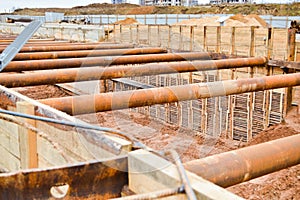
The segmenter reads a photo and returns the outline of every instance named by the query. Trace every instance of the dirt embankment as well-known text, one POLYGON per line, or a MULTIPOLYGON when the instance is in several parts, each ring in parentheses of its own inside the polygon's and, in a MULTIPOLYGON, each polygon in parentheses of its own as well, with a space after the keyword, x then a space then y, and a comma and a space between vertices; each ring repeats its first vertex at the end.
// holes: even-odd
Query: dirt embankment
POLYGON ((45 12, 62 12, 66 15, 72 15, 113 14, 127 15, 134 14, 132 15, 139 14, 241 14, 245 15, 254 14, 260 15, 289 16, 300 16, 300 3, 284 4, 248 4, 216 5, 196 6, 192 7, 176 6, 142 6, 130 4, 95 4, 97 3, 84 6, 79 6, 67 9, 68 8, 42 8, 28 9, 28 8, 16 10, 13 14, 26 15, 44 15, 45 12))
MULTIPOLYGON (((254 14, 246 15, 237 14, 237 15, 232 16, 225 20, 223 23, 224 26, 240 26, 238 27, 245 26, 254 26, 265 27, 265 28, 269 26, 266 21, 261 18, 257 15, 254 14)), ((208 26, 220 26, 220 17, 218 16, 214 16, 210 17, 206 17, 198 19, 192 19, 184 20, 175 24, 176 25, 189 25, 208 26)))

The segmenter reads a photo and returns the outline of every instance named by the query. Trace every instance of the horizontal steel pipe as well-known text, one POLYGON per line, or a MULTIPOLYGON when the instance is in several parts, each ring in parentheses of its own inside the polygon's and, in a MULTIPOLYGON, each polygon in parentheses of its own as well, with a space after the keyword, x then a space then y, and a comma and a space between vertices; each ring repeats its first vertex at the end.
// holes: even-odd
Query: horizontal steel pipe
POLYGON ((289 167, 300 164, 300 150, 299 146, 300 142, 300 134, 296 135, 248 147, 215 155, 200 159, 188 162, 184 164, 185 168, 186 169, 222 187, 228 187, 243 182, 289 167))
MULTIPOLYGON (((52 43, 43 42, 39 43, 41 42, 36 43, 38 42, 33 43, 31 41, 30 43, 26 43, 23 47, 39 46, 54 46, 69 45, 73 43, 67 42, 50 42, 52 43)), ((5 47, 6 47, 12 43, 0 43, 0 49, 4 48, 5 47)))
MULTIPOLYGON (((85 58, 81 58, 51 59, 40 60, 22 61, 13 61, 8 64, 2 72, 13 72, 33 70, 55 69, 64 68, 86 67, 91 66, 107 66, 114 65, 135 64, 155 62, 185 61, 188 60, 211 60, 210 54, 203 52, 194 52, 192 53, 188 53, 170 54, 172 53, 164 54, 155 54, 139 55, 121 56, 117 56, 85 58)), ((238 63, 238 59, 234 62, 238 63)))
MULTIPOLYGON (((56 46, 26 46, 21 49, 20 52, 36 52, 55 51, 65 51, 84 50, 105 49, 119 49, 132 48, 135 46, 131 44, 108 44, 101 45, 96 44, 87 44, 85 45, 68 45, 62 46, 64 45, 56 46)), ((2 52, 5 48, 6 47, 0 47, 0 52, 2 52)))
POLYGON ((134 49, 125 49, 103 50, 94 50, 72 51, 68 51, 48 52, 26 53, 20 53, 15 56, 13 60, 15 61, 18 60, 31 60, 48 59, 69 58, 89 57, 104 56, 129 55, 148 54, 167 53, 167 50, 162 48, 136 48, 134 49))
MULTIPOLYGON (((90 43, 85 43, 79 42, 81 43, 66 41, 55 41, 49 42, 45 41, 41 41, 39 42, 27 42, 24 46, 24 47, 29 46, 29 47, 34 46, 42 46, 40 45, 49 46, 67 45, 73 46, 84 45, 114 45, 118 43, 108 43, 100 42, 90 43)), ((0 42, 0 47, 7 46, 12 43, 10 42, 0 42)))
POLYGON ((122 109, 145 106, 150 106, 156 104, 161 104, 182 101, 221 96, 250 92, 294 86, 300 85, 300 73, 293 74, 270 76, 265 77, 223 81, 175 86, 159 88, 143 89, 139 90, 108 93, 70 97, 57 98, 41 100, 42 103, 49 105, 57 109, 73 115, 80 114, 84 114, 105 111, 122 109))
POLYGON ((175 62, 152 64, 146 64, 138 66, 134 66, 128 67, 129 66, 101 67, 75 68, 69 69, 62 69, 41 71, 37 71, 33 73, 17 74, 0 74, 0 85, 8 87, 19 87, 39 85, 50 84, 85 81, 92 80, 109 79, 126 77, 141 76, 176 73, 200 71, 227 69, 232 68, 249 67, 265 65, 267 60, 265 57, 260 57, 256 58, 248 58, 236 59, 216 60, 202 61, 180 62, 175 62))
MULTIPOLYGON (((55 39, 54 38, 51 38, 47 39, 29 39, 29 42, 33 42, 48 41, 55 41, 55 39)), ((15 37, 9 37, 5 38, 0 38, 0 42, 12 42, 17 38, 15 37)))

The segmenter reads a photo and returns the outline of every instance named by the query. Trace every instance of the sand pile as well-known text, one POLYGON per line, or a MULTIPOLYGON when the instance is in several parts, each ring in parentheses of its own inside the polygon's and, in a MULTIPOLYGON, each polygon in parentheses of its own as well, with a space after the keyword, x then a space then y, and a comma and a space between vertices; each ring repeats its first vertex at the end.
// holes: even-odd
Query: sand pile
POLYGON ((194 19, 184 20, 173 25, 190 25, 207 26, 219 26, 220 24, 217 20, 220 18, 217 16, 212 16, 214 17, 209 17, 198 19, 194 19))
MULTIPOLYGON (((232 16, 225 20, 224 26, 253 26, 268 27, 268 24, 261 18, 257 15, 252 14, 250 15, 244 16, 240 14, 232 16)), ((220 26, 220 17, 216 16, 212 17, 205 17, 207 18, 196 19, 184 20, 178 23, 174 24, 175 25, 188 25, 207 26, 220 26)))
POLYGON ((268 27, 268 24, 261 18, 257 15, 255 15, 253 14, 244 16, 240 14, 239 14, 232 16, 228 19, 225 22, 225 26, 255 26, 268 27))
POLYGON ((114 24, 126 25, 129 24, 138 24, 138 21, 134 20, 136 19, 130 18, 126 18, 126 19, 115 22, 114 24))

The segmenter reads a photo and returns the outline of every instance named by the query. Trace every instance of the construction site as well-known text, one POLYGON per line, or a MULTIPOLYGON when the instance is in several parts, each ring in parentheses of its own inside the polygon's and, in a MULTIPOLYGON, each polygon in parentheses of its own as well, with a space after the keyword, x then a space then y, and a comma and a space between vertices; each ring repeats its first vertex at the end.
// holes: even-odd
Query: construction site
POLYGON ((122 200, 151 199, 300 199, 300 61, 300 21, 293 20, 289 28, 273 28, 258 17, 237 15, 224 22, 214 18, 185 21, 171 25, 142 25, 131 18, 102 26, 83 24, 44 24, 37 20, 24 23, 0 23, 0 156, 0 199, 118 199, 122 200))

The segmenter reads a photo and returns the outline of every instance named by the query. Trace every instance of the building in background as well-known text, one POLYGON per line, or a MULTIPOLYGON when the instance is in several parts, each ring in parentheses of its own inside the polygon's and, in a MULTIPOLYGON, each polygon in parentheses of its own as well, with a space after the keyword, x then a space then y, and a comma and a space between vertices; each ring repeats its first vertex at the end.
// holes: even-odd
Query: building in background
POLYGON ((111 3, 114 4, 118 4, 127 3, 127 0, 111 0, 111 3))
POLYGON ((210 4, 217 4, 232 3, 252 3, 252 0, 210 0, 210 4))

